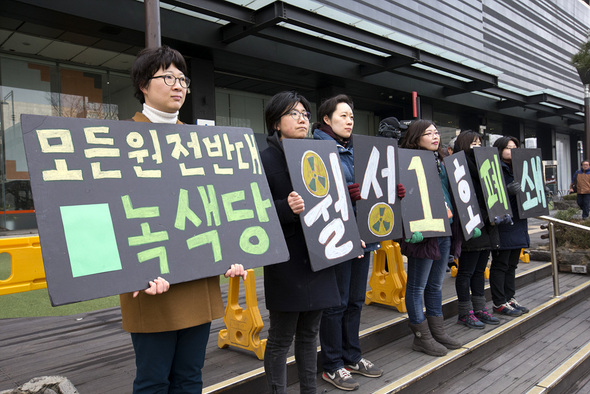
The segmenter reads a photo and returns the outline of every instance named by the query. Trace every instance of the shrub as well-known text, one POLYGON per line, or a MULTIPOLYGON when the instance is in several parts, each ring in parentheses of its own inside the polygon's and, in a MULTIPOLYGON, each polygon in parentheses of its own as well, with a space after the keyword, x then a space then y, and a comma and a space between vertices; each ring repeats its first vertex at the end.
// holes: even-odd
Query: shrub
POLYGON ((565 200, 571 200, 576 201, 577 197, 577 194, 575 193, 571 194, 570 194, 562 196, 562 199, 565 200))

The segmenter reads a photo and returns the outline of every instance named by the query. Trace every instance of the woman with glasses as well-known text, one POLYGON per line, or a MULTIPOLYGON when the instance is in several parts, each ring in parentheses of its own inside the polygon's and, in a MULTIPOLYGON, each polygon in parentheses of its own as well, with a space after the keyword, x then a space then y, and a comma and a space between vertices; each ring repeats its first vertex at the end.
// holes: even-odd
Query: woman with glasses
POLYGON ((468 167, 484 225, 481 230, 475 227, 473 238, 462 242, 460 259, 455 284, 458 301, 458 323, 474 329, 483 329, 486 324, 495 325, 499 324, 499 320, 488 312, 484 290, 485 286, 485 271, 491 251, 499 248, 499 238, 497 228, 488 216, 483 192, 480 181, 478 168, 475 159, 474 150, 481 146, 481 134, 471 130, 465 130, 457 137, 454 146, 454 152, 464 151, 468 167))
POLYGON ((301 393, 316 394, 317 348, 317 337, 323 309, 338 305, 339 297, 334 268, 330 267, 316 272, 312 271, 309 257, 299 216, 306 210, 304 199, 294 191, 289 175, 282 142, 285 139, 302 139, 308 137, 310 114, 310 104, 304 97, 295 92, 281 92, 272 97, 265 109, 265 118, 268 134, 268 148, 261 153, 261 158, 290 255, 289 261, 264 267, 264 282, 266 306, 269 311, 270 324, 265 353, 264 364, 267 380, 271 393, 287 393, 287 372, 286 361, 288 352, 295 336, 294 350, 301 393))
MULTIPOLYGON (((212 320, 223 316, 224 311, 218 276, 169 285, 163 277, 150 281, 148 290, 120 295, 120 301, 123 329, 130 332, 135 353, 137 370, 132 393, 201 393, 203 384, 201 374, 212 320)), ((183 57, 179 52, 166 46, 155 48, 146 48, 139 53, 132 67, 131 75, 136 97, 143 106, 143 111, 135 114, 132 120, 138 122, 181 124, 177 115, 184 102, 190 81, 185 75, 187 68, 183 57)), ((234 264, 225 273, 226 277, 242 276, 246 279, 246 272, 241 264, 234 264)))
MULTIPOLYGON (((359 336, 361 312, 365 299, 371 251, 378 249, 378 243, 366 246, 363 256, 346 261, 335 266, 336 274, 341 301, 339 305, 324 310, 320 328, 322 379, 343 390, 356 390, 360 384, 353 379, 352 373, 374 378, 382 375, 382 371, 370 361, 362 357, 359 336)), ((314 139, 331 141, 336 143, 344 176, 348 186, 348 190, 354 207, 360 198, 359 184, 354 182, 353 148, 354 104, 349 96, 342 94, 325 100, 318 109, 318 122, 312 126, 314 139)))
POLYGON ((452 225, 453 237, 446 236, 423 239, 421 233, 414 233, 411 238, 401 243, 402 253, 407 256, 407 283, 405 297, 406 306, 409 317, 409 325, 415 336, 412 349, 434 356, 443 356, 447 353, 447 349, 457 349, 461 347, 461 343, 450 337, 444 330, 444 319, 442 311, 442 287, 450 252, 456 257, 460 256, 461 238, 458 220, 452 220, 453 208, 450 187, 447 173, 442 160, 443 154, 440 142, 440 135, 433 122, 426 120, 417 120, 412 122, 400 144, 400 148, 426 150, 432 152, 433 159, 436 163, 449 219, 452 225), (426 314, 422 311, 426 307, 426 314))
POLYGON ((490 285, 494 312, 511 317, 515 317, 527 313, 529 309, 519 304, 515 298, 515 273, 522 248, 528 248, 530 243, 527 218, 521 219, 518 215, 518 207, 516 197, 520 184, 514 180, 511 152, 513 148, 518 148, 520 144, 517 138, 510 136, 504 136, 495 141, 493 146, 498 148, 502 169, 513 214, 512 223, 502 223, 498 225, 500 240, 500 249, 492 252, 492 261, 490 271, 490 285))

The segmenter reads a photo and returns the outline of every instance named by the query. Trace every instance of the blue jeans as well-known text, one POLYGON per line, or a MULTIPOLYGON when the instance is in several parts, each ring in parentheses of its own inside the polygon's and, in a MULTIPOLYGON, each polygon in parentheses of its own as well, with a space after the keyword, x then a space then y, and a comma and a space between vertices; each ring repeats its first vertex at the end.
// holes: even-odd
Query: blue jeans
POLYGON ((490 253, 487 249, 483 251, 463 251, 459 259, 459 265, 455 283, 458 301, 462 302, 471 301, 471 296, 485 296, 484 290, 485 284, 485 271, 490 253))
POLYGON ((267 380, 271 393, 287 393, 287 372, 286 361, 288 352, 295 335, 295 345, 294 350, 300 386, 300 393, 316 394, 317 352, 317 337, 322 314, 322 310, 303 312, 291 312, 269 311, 270 324, 265 352, 264 365, 267 380))
POLYGON ((211 323, 201 325, 180 330, 154 333, 131 333, 132 342, 135 351, 137 372, 133 385, 133 394, 201 393, 203 385, 201 371, 204 365, 206 347, 208 341, 211 323))
POLYGON ((405 296, 406 307, 408 312, 410 323, 415 324, 421 324, 425 319, 425 315, 423 311, 424 305, 426 308, 426 315, 431 316, 443 316, 442 311, 442 286, 448 262, 451 241, 450 237, 438 237, 440 256, 438 260, 408 257, 407 284, 405 296))
POLYGON ((590 209, 590 194, 577 194, 577 203, 581 210, 582 208, 582 218, 585 219, 589 217, 590 209))
POLYGON ((361 259, 355 258, 337 265, 335 269, 341 300, 340 306, 324 309, 320 329, 321 357, 323 371, 332 372, 349 364, 356 364, 361 358, 359 335, 361 312, 365 299, 370 258, 371 252, 366 252, 361 259))

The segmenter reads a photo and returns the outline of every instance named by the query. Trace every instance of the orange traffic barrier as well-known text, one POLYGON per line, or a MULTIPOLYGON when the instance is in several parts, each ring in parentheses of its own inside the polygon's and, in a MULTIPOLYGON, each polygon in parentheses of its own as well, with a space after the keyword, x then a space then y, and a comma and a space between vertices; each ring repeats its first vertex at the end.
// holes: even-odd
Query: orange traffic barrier
POLYGON ((254 270, 248 269, 244 287, 246 299, 246 310, 239 306, 239 297, 240 277, 229 278, 228 299, 225 314, 223 320, 227 329, 223 329, 219 332, 218 339, 218 348, 225 348, 232 346, 251 351, 255 353, 259 360, 263 360, 266 346, 266 339, 260 340, 259 334, 264 325, 259 310, 257 302, 254 270))
POLYGON ((524 250, 526 249, 521 249, 521 253, 518 259, 524 263, 530 263, 530 257, 529 253, 524 250))
POLYGON ((403 263, 403 258, 401 253, 401 249, 398 243, 391 241, 383 241, 380 248, 374 253, 373 260, 373 268, 369 283, 371 290, 367 291, 365 301, 366 304, 376 303, 393 306, 400 312, 404 313, 407 312, 405 301, 405 293, 407 281, 407 275, 403 263))
POLYGON ((9 253, 11 261, 11 274, 6 280, 0 280, 0 295, 3 295, 46 288, 47 285, 41 252, 40 242, 38 236, 31 236, 29 237, 20 237, 0 239, 0 253, 9 253))

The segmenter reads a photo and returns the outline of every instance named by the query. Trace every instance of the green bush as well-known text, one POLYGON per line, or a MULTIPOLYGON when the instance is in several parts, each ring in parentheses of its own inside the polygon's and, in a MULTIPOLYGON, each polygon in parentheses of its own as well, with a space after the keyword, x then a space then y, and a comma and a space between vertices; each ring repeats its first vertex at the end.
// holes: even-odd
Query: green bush
POLYGON ((570 194, 562 196, 562 199, 565 200, 571 200, 576 201, 577 197, 577 194, 575 193, 571 194, 570 194))
MULTIPOLYGON (((556 224, 555 227, 555 231, 556 245, 568 248, 585 249, 590 249, 590 231, 579 230, 568 226, 556 224)), ((558 211, 555 215, 556 218, 585 226, 590 228, 590 218, 584 220, 576 219, 572 219, 572 216, 579 212, 579 209, 571 208, 565 211, 558 211)))
POLYGON ((572 207, 569 208, 565 210, 560 210, 555 213, 554 217, 557 219, 567 221, 571 221, 572 217, 578 213, 579 209, 572 207))

